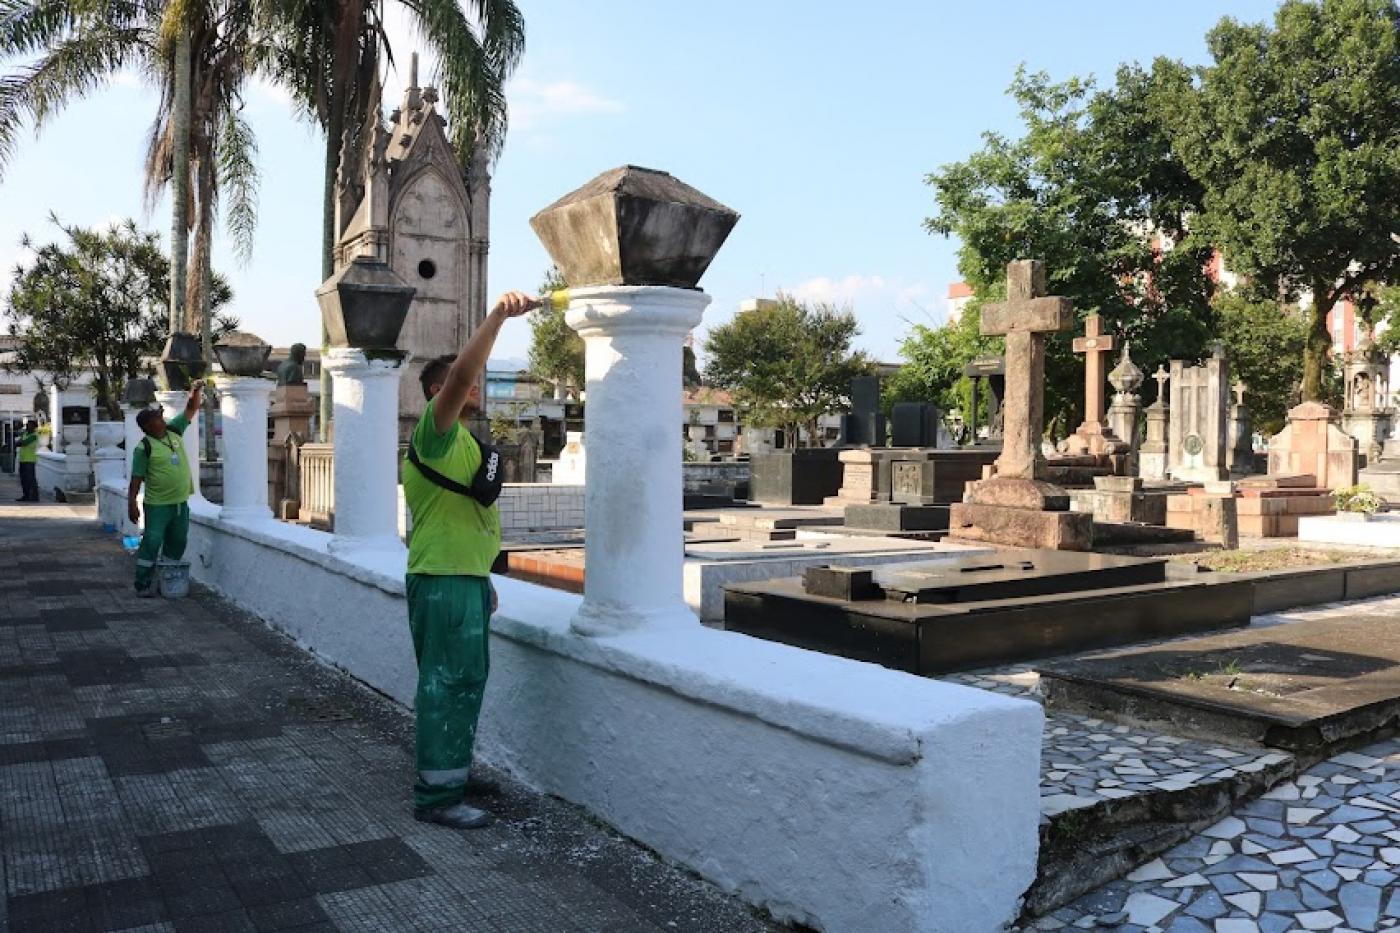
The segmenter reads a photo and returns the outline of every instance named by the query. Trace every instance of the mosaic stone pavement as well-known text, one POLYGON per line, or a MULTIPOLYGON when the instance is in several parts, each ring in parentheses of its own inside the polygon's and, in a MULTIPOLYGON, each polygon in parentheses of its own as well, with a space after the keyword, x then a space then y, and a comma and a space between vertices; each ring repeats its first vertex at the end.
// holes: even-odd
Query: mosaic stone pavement
POLYGON ((500 817, 491 828, 461 834, 416 822, 411 818, 411 723, 399 710, 313 662, 282 638, 204 594, 180 601, 139 600, 130 592, 130 563, 83 511, 59 505, 10 505, 19 490, 11 477, 0 473, 0 874, 0 930, 24 931, 354 931, 761 931, 777 929, 734 900, 601 828, 576 809, 506 783, 503 795, 478 801, 500 817))
POLYGON ((1374 930, 1400 927, 1400 741, 1390 740, 1330 758, 1246 805, 1198 835, 1143 866, 1029 925, 1026 930, 1107 929, 1177 933, 1279 933, 1286 930, 1374 930))
MULTIPOLYGON (((1160 791, 1174 791, 1231 780, 1236 776, 1268 770, 1286 773, 1292 766, 1292 757, 1285 752, 1204 743, 1147 729, 1069 713, 1047 710, 1041 757, 1041 809, 1043 821, 1069 810, 1095 806, 1113 800, 1160 791)), ((1041 702, 1037 674, 1026 664, 1005 669, 944 676, 949 681, 1041 702)))

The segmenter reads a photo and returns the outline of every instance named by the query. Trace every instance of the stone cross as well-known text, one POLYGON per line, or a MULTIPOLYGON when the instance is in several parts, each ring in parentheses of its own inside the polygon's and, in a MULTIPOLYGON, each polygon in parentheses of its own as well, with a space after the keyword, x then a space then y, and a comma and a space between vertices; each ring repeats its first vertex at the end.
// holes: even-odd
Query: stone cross
POLYGON ((1162 364, 1159 364, 1158 370, 1153 374, 1152 378, 1157 381, 1158 385, 1156 403, 1164 406, 1167 404, 1166 385, 1170 378, 1170 375, 1162 364))
POLYGON ((1247 387, 1241 380, 1237 380, 1232 387, 1232 388, 1236 395, 1238 405, 1245 405, 1244 397, 1247 387))
POLYGON ((997 462, 997 477, 1036 479, 1043 478, 1045 463, 1041 447, 1043 429, 1045 334, 1069 329, 1073 320, 1072 302, 1066 298, 1046 295, 1046 274, 1043 260, 1016 260, 1007 265, 1007 301, 983 305, 979 329, 983 336, 1004 336, 1006 342, 1003 451, 997 462))
POLYGON ((1097 313, 1087 317, 1085 321, 1085 336, 1073 339, 1073 352, 1085 354, 1085 426, 1102 425, 1104 415, 1105 399, 1104 385, 1106 374, 1105 368, 1107 357, 1114 347, 1115 342, 1113 337, 1102 332, 1101 318, 1097 313))

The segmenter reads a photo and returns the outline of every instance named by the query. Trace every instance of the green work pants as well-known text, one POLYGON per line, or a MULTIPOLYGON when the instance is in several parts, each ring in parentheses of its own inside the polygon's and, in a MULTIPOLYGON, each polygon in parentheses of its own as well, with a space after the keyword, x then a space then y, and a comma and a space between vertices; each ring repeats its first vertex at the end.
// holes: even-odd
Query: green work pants
POLYGON ((156 562, 160 556, 170 560, 181 560, 187 546, 190 515, 188 502, 169 505, 144 505, 145 521, 143 533, 136 557, 135 587, 140 591, 151 588, 156 562))
POLYGON ((489 580, 485 577, 408 574, 406 582, 409 621, 418 668, 418 677, 415 704, 415 750, 417 777, 413 794, 416 808, 433 808, 454 804, 462 800, 472 760, 473 746, 489 668, 488 644, 491 591, 489 580))

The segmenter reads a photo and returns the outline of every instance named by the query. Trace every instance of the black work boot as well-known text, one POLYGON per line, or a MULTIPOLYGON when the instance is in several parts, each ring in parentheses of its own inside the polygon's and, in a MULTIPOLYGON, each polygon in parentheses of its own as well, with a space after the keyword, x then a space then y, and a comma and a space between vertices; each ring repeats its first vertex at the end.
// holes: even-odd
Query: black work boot
POLYGON ((500 784, 492 779, 484 777, 472 777, 466 782, 464 791, 467 796, 476 797, 490 797, 499 796, 502 792, 500 784))
POLYGON ((414 808, 414 818, 421 822, 434 823, 458 830, 475 829, 487 826, 494 820, 489 812, 472 807, 464 803, 459 803, 433 808, 414 808))

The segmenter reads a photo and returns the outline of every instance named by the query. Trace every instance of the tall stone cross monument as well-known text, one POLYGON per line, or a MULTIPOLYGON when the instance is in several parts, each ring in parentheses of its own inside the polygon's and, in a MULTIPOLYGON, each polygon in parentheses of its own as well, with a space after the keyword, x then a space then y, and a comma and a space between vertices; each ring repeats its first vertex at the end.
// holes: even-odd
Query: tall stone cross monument
POLYGON ((1085 408, 1084 421, 1067 441, 1067 452, 1103 456, 1123 453, 1127 446, 1104 424, 1106 367, 1109 353, 1115 348, 1116 342, 1112 336, 1104 333, 1100 316, 1094 313, 1085 319, 1085 336, 1074 338, 1073 352, 1085 354, 1085 408))
POLYGON ((996 463, 997 477, 1036 480, 1045 477, 1045 462, 1041 447, 1044 421, 1045 341, 1047 334, 1068 329, 1073 321, 1072 303, 1068 298, 1046 296, 1046 274, 1043 260, 1017 260, 1007 265, 1007 301, 985 305, 981 314, 980 330, 983 336, 1005 336, 1005 396, 1003 400, 1004 436, 1002 453, 996 463))
POLYGON ((1069 495, 1046 479, 1046 464, 1041 450, 1046 334, 1069 329, 1074 321, 1070 299, 1046 295, 1046 274, 1043 261, 1022 260, 1009 263, 1007 301, 984 306, 980 323, 982 335, 1006 337, 1003 449, 993 477, 969 485, 966 501, 951 506, 948 526, 952 537, 1009 545, 1066 550, 1087 550, 1092 544, 1092 514, 1069 511, 1069 495))

